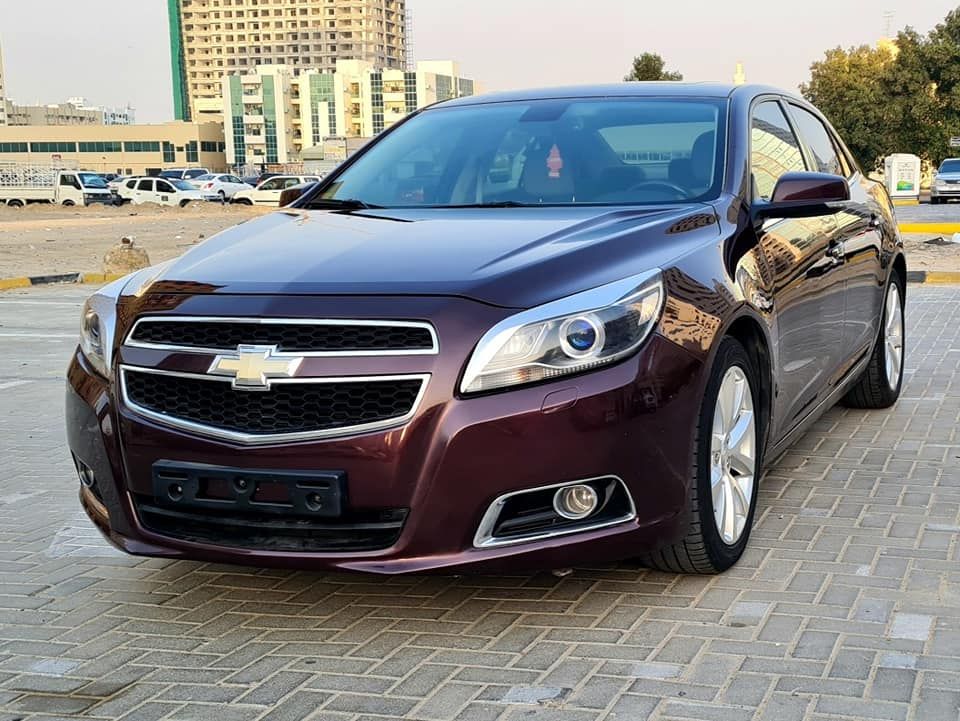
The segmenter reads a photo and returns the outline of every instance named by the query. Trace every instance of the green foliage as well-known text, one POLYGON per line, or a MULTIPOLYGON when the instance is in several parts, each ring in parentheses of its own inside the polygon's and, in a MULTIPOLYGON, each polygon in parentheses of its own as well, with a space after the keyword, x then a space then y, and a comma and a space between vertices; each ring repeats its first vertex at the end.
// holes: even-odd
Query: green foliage
POLYGON ((624 81, 659 81, 663 80, 674 81, 684 80, 681 72, 665 70, 665 60, 657 53, 646 52, 634 58, 631 72, 624 77, 624 81))
POLYGON ((877 167, 884 156, 896 152, 913 153, 935 164, 951 154, 948 138, 960 135, 960 9, 950 12, 942 23, 925 36, 908 27, 899 33, 894 41, 875 48, 864 46, 847 49, 836 48, 826 52, 824 59, 811 64, 811 81, 801 86, 801 93, 824 113, 844 138, 859 163, 867 170, 877 167))

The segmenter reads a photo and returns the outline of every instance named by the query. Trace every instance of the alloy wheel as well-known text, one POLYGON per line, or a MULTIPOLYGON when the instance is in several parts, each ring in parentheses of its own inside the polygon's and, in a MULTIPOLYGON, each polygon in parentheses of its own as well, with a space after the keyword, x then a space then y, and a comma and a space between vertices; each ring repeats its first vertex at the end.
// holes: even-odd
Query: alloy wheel
POLYGON ((721 539, 728 545, 734 545, 744 533, 749 516, 755 488, 757 444, 755 414, 750 384, 743 370, 737 366, 732 366, 726 372, 720 385, 714 415, 711 442, 710 471, 714 518, 721 539))
POLYGON ((890 283, 886 303, 884 334, 885 352, 885 365, 888 384, 891 390, 896 390, 899 384, 903 358, 903 330, 902 307, 899 290, 895 283, 890 283))

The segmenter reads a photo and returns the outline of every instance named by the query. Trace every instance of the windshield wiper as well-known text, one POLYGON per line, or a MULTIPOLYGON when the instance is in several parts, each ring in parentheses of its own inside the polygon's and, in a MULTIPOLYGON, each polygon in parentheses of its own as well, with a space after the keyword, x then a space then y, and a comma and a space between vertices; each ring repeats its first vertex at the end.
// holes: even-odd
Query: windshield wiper
POLYGON ((368 203, 359 199, 348 199, 321 198, 310 201, 307 207, 311 209, 333 208, 350 210, 367 209, 376 209, 383 208, 383 206, 368 203))

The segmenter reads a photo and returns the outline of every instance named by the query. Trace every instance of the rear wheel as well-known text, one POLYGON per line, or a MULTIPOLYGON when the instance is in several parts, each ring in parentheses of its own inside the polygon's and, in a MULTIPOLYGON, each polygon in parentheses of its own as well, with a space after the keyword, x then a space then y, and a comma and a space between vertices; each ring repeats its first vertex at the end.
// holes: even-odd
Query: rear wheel
POLYGON ((745 349, 736 339, 724 337, 718 350, 701 408, 698 422, 690 497, 690 528, 685 538, 678 543, 660 549, 641 558, 648 565, 667 572, 718 573, 730 567, 740 558, 747 544, 755 510, 760 459, 759 449, 760 427, 755 401, 758 384, 754 367, 745 349))
POLYGON ((895 272, 888 285, 878 336, 869 364, 855 384, 843 399, 844 404, 850 407, 869 409, 882 409, 893 405, 899 397, 902 385, 903 365, 905 354, 905 335, 903 307, 904 293, 900 277, 895 272))
POLYGON ((75 201, 67 199, 69 200, 63 200, 63 205, 67 207, 71 207, 75 205, 75 201))
POLYGON ((226 202, 226 196, 225 191, 221 190, 217 193, 219 201, 222 204, 226 202))
POLYGON ((25 204, 21 200, 17 199, 12 199, 7 202, 8 207, 21 208, 25 204))

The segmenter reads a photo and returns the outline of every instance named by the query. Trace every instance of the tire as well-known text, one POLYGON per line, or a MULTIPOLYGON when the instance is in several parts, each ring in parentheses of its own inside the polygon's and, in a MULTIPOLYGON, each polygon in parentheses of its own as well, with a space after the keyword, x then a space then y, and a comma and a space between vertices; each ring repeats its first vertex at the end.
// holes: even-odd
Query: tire
POLYGON ((181 208, 186 208, 190 202, 190 201, 185 199, 185 200, 180 201, 179 206, 181 208))
POLYGON ((71 207, 75 206, 75 202, 71 200, 67 199, 69 200, 64 200, 62 204, 66 207, 71 207))
MULTIPOLYGON (((669 545, 641 557, 643 564, 659 570, 674 573, 717 574, 729 568, 741 557, 747 544, 755 513, 758 485, 762 459, 760 455, 762 428, 758 412, 759 404, 757 373, 749 356, 740 342, 727 336, 721 341, 705 391, 696 427, 689 502, 690 524, 686 537, 676 544, 669 545), (725 494, 723 489, 734 486, 725 482, 726 477, 745 479, 747 475, 732 476, 734 469, 724 455, 722 462, 716 462, 715 415, 723 416, 723 411, 717 407, 720 392, 728 376, 737 379, 737 388, 744 384, 749 393, 750 417, 752 421, 752 446, 753 466, 750 483, 750 496, 744 505, 744 492, 738 495, 741 512, 745 504, 748 509, 729 540, 725 540, 715 517, 714 485, 712 481, 715 467, 720 473, 717 489, 724 503, 733 502, 734 492, 725 494)), ((741 411, 733 413, 734 429, 749 421, 745 406, 741 406, 741 411)), ((742 434, 745 439, 750 438, 748 431, 742 434)))
POLYGON ((249 199, 245 198, 240 198, 242 199, 238 199, 231 201, 234 203, 243 205, 252 206, 253 202, 249 199))
POLYGON ((905 353, 905 341, 904 308, 905 292, 902 278, 894 271, 885 292, 883 309, 880 320, 878 334, 868 365, 843 399, 843 404, 849 407, 864 409, 881 409, 891 407, 899 397, 902 388, 905 353), (899 339, 899 366, 890 369, 890 359, 897 359, 893 347, 899 339))
POLYGON ((217 193, 219 201, 222 205, 226 203, 226 196, 225 191, 221 190, 217 193))
POLYGON ((7 207, 22 208, 24 204, 21 200, 17 199, 12 199, 7 202, 7 207))

